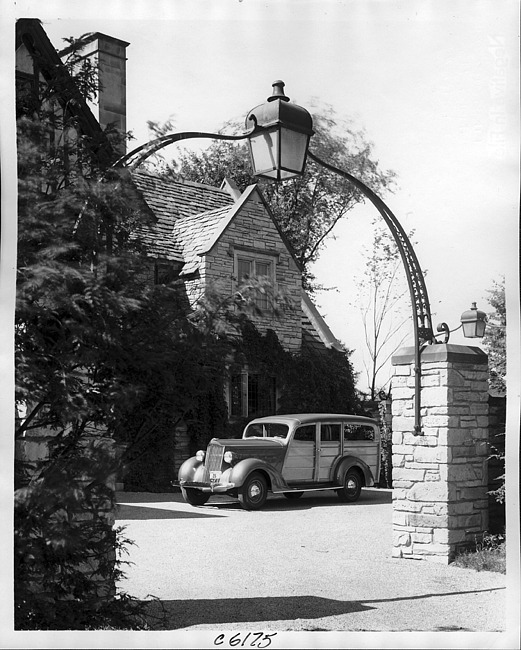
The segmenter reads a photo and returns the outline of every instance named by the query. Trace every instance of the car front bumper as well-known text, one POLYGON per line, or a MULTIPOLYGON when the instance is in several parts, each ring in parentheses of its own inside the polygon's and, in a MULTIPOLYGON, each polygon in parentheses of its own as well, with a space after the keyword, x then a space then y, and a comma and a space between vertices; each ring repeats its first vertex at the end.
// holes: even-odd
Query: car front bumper
POLYGON ((197 489, 203 492, 212 493, 219 493, 226 492, 231 489, 235 488, 235 483, 208 483, 189 481, 184 481, 182 480, 178 482, 179 487, 193 489, 197 489))

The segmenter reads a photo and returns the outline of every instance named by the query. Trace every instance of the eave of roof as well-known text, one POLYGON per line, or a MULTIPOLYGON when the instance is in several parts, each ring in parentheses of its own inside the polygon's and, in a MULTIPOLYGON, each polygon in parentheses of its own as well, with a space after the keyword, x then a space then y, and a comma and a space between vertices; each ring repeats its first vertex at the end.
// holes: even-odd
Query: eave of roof
POLYGON ((333 348, 339 351, 343 351, 344 349, 341 343, 337 340, 311 300, 307 293, 303 290, 302 294, 303 328, 303 335, 307 335, 309 343, 315 348, 320 341, 326 348, 333 348))

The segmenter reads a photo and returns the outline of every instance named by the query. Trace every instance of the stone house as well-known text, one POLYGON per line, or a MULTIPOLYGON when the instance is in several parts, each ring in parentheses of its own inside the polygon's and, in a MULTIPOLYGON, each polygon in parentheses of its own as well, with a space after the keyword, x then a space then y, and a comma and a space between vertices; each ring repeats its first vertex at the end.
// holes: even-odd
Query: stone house
MULTIPOLYGON (((257 300, 263 314, 255 319, 255 327, 264 334, 270 329, 274 331, 285 350, 295 353, 300 351, 303 343, 319 347, 342 349, 302 286, 302 273, 257 186, 252 184, 241 194, 231 181, 225 181, 221 189, 189 182, 174 182, 139 171, 131 173, 134 183, 155 216, 156 222, 142 229, 139 236, 146 248, 149 261, 148 270, 150 282, 160 282, 162 277, 169 279, 176 277, 183 280, 188 304, 191 309, 209 287, 214 287, 224 295, 230 295, 239 289, 242 278, 254 276, 265 279, 272 291, 283 294, 291 306, 278 315, 270 308, 267 294, 259 294, 257 300)), ((257 381, 255 369, 243 367, 240 372, 227 377, 226 398, 230 417, 252 417, 262 414, 262 405, 269 405, 268 410, 274 411, 279 388, 276 377, 269 383, 257 381), (262 385, 271 393, 266 395, 259 394, 262 385)))
MULTIPOLYGON (((140 170, 130 172, 133 183, 153 217, 151 223, 143 224, 138 235, 145 252, 144 272, 151 284, 166 282, 175 278, 183 281, 187 305, 190 310, 209 287, 213 287, 228 296, 236 291, 244 277, 260 278, 272 293, 283 295, 289 307, 278 316, 270 308, 267 294, 259 293, 257 300, 263 314, 254 319, 258 332, 274 331, 285 350, 295 353, 301 350, 303 343, 317 349, 343 349, 302 287, 302 273, 259 188, 254 184, 241 193, 230 178, 220 188, 189 182, 177 182, 140 170)), ((88 141, 99 158, 108 165, 123 152, 115 148, 104 130, 111 125, 124 133, 126 129, 126 42, 100 33, 83 36, 85 46, 80 53, 98 67, 101 87, 95 103, 68 89, 60 109, 74 111, 79 131, 88 141)), ((59 58, 71 52, 69 47, 58 54, 37 19, 22 19, 17 22, 16 45, 16 78, 18 98, 31 98, 41 84, 57 83, 69 75, 59 58)), ((280 386, 277 376, 261 382, 256 369, 244 366, 226 378, 225 397, 230 418, 249 418, 276 410, 280 386)), ((181 429, 178 433, 176 463, 181 460, 187 448, 187 439, 181 429)), ((64 137, 75 138, 79 133, 68 133, 64 137)))

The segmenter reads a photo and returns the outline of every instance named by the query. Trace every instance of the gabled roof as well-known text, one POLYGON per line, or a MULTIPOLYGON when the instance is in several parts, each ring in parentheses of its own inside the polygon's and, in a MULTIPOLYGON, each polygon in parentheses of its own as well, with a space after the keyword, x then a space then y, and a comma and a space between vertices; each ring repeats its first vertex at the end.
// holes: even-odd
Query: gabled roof
MULTIPOLYGON (((201 256, 210 251, 242 208, 248 203, 248 210, 270 210, 257 186, 252 184, 241 194, 227 182, 221 188, 185 181, 181 182, 163 178, 146 172, 132 171, 131 176, 135 185, 156 218, 155 224, 143 226, 139 236, 146 248, 149 256, 160 258, 183 264, 181 275, 187 275, 198 271, 201 256)), ((302 339, 314 349, 333 348, 342 352, 343 347, 334 336, 308 295, 302 291, 302 339)))

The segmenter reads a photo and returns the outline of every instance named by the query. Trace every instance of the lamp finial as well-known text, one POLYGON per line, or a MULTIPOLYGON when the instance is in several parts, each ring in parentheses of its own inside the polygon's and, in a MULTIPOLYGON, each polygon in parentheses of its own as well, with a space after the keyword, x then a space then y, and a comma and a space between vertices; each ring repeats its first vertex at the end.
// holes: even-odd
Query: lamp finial
POLYGON ((281 80, 277 80, 272 83, 273 91, 272 96, 268 97, 267 101, 271 102, 277 99, 288 102, 290 98, 285 95, 284 90, 285 83, 281 80))

